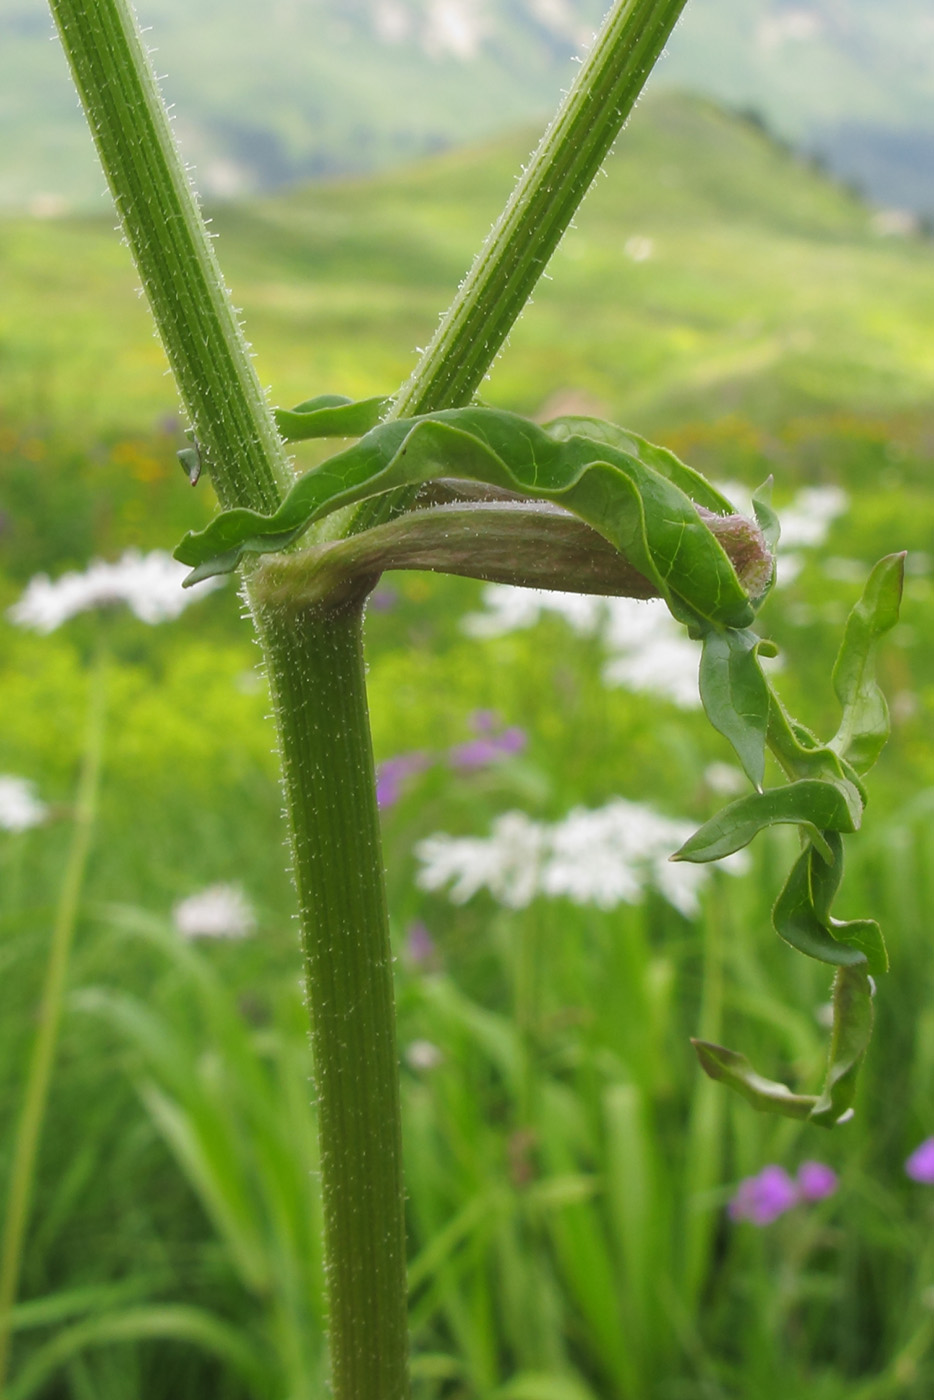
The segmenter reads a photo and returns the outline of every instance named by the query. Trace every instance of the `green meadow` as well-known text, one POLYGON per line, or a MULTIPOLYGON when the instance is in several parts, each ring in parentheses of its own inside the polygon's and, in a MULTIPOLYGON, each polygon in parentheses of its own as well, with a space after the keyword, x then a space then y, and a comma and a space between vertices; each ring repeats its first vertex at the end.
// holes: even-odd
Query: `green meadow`
MULTIPOLYGON (((657 873, 627 898, 497 889, 492 877, 457 902, 448 879, 426 886, 424 843, 437 834, 487 841, 511 812, 543 830, 621 799, 695 825, 719 808, 729 752, 695 707, 613 676, 622 644, 598 609, 585 627, 552 610, 499 630, 484 585, 426 574, 385 575, 367 614, 370 702, 377 761, 394 780, 383 809, 402 1050, 415 1400, 922 1400, 934 1384, 934 1190, 906 1176, 904 1161, 934 1130, 934 748, 934 608, 932 519, 934 243, 885 233, 877 213, 752 125, 690 98, 643 102, 483 390, 489 401, 526 413, 597 412, 664 443, 715 480, 751 490, 768 477, 799 533, 761 620, 781 648, 780 691, 820 735, 837 725, 830 673, 843 625, 874 560, 908 550, 903 616, 879 658, 894 734, 871 779, 866 829, 853 842, 840 914, 880 918, 893 967, 876 992, 876 1026, 852 1123, 833 1131, 762 1116, 699 1074, 689 1036, 740 1046, 763 1072, 811 1092, 823 1075, 829 975, 779 943, 768 920, 791 847, 784 831, 758 839, 742 872, 714 872, 692 901, 669 898, 657 873), (832 1167, 838 1187, 762 1226, 729 1213, 740 1181, 776 1164, 793 1176, 808 1161, 832 1167), (820 543, 800 525, 834 499, 820 543)), ((0 1193, 4 1188, 90 720, 103 726, 103 771, 25 1256, 7 1400, 319 1400, 325 1385, 313 1090, 267 695, 233 583, 197 601, 177 620, 148 626, 122 609, 86 613, 45 635, 15 625, 7 614, 32 578, 174 543, 213 513, 209 483, 188 488, 174 454, 185 442, 171 383, 110 211, 91 217, 0 222, 0 772, 33 781, 47 819, 25 831, 0 831, 0 1193), (248 937, 184 937, 172 915, 180 900, 219 883, 239 887, 255 914, 248 937)), ((507 142, 444 155, 393 175, 323 184, 212 211, 218 254, 274 402, 389 392, 408 374, 533 143, 524 132, 507 142)))

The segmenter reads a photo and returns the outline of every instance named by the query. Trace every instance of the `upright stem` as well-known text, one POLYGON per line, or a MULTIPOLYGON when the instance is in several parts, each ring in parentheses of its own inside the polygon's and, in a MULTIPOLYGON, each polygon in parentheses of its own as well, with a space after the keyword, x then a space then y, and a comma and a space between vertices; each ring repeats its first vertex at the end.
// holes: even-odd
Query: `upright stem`
POLYGON ((687 0, 619 0, 613 6, 572 84, 450 307, 411 376, 394 400, 392 414, 401 417, 466 404, 477 390, 534 289, 632 109, 687 0))
POLYGON ((311 1018, 318 1109, 329 1299, 332 1380, 335 1396, 356 1400, 401 1400, 407 1393, 406 1345, 407 1313, 405 1237, 402 1210, 400 1109, 389 932, 362 649, 362 605, 357 601, 338 610, 256 607, 257 621, 266 651, 280 733, 295 882, 299 899, 311 1018))
POLYGON ((222 506, 242 505, 266 512, 274 510, 291 481, 290 469, 185 170, 173 139, 166 111, 133 14, 126 0, 50 0, 50 4, 126 235, 167 354, 222 506))
MULTIPOLYGON (((403 1400, 408 1390, 399 1098, 387 921, 360 642, 361 605, 305 607, 264 601, 259 574, 250 586, 276 707, 301 914, 316 1067, 335 1400, 403 1400)), ((222 505, 273 511, 292 478, 174 142, 152 72, 126 0, 49 0, 158 326, 222 505)), ((604 158, 685 0, 620 0, 530 167, 413 377, 392 405, 395 416, 466 403, 486 373, 604 158)), ((364 518, 341 521, 345 535, 364 518)))
MULTIPOLYGON (((528 301, 635 104, 684 7, 686 0, 616 0, 581 67, 456 295, 410 377, 395 396, 388 417, 397 418, 467 405, 475 394, 528 301)), ((347 512, 353 529, 360 530, 389 519, 409 505, 412 493, 400 490, 347 512)))
MULTIPOLYGON (((400 1113, 388 929, 360 644, 360 605, 342 612, 257 611, 276 708, 293 844, 315 1056, 326 1239, 334 1400, 405 1400, 408 1351, 400 1113)), ((152 71, 126 0, 49 0, 155 317, 222 504, 272 511, 292 477, 268 407, 264 400, 168 124, 152 71)))
POLYGON ((0 1396, 4 1394, 11 1336, 11 1315, 19 1285, 23 1247, 29 1222, 36 1167, 59 1034, 72 943, 96 815, 102 761, 105 708, 104 662, 99 659, 91 678, 87 735, 76 796, 72 835, 52 933, 38 1013, 35 1039, 27 1074, 22 1110, 13 1145, 12 1165, 0 1253, 0 1396))

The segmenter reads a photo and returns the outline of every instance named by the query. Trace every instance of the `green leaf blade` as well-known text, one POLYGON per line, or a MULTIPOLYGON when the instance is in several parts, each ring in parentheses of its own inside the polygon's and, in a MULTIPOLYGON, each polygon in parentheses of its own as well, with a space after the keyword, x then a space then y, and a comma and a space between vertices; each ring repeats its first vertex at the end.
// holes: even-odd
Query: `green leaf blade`
POLYGON ((865 968, 850 967, 840 969, 835 977, 833 999, 834 1020, 828 1066, 824 1089, 810 1115, 812 1121, 822 1126, 831 1127, 847 1120, 851 1114, 858 1073, 871 1037, 873 1024, 872 985, 865 968))
POLYGON ((890 726, 887 703, 875 679, 875 655, 878 642, 898 621, 903 586, 905 553, 886 556, 872 570, 861 597, 850 613, 833 673, 833 685, 843 710, 840 726, 830 746, 861 774, 873 766, 889 736, 890 726))
POLYGON ((823 886, 827 880, 838 883, 843 866, 840 858, 831 865, 811 845, 797 860, 773 909, 772 918, 774 929, 784 941, 806 955, 834 966, 863 967, 874 975, 881 975, 887 970, 888 962, 880 930, 872 921, 856 921, 852 927, 829 919, 829 891, 823 886))
MULTIPOLYGON (((513 414, 476 407, 377 424, 356 444, 300 477, 277 512, 265 517, 249 510, 232 510, 215 518, 205 530, 185 536, 175 556, 197 571, 197 578, 227 570, 245 554, 275 552, 285 548, 316 520, 340 508, 396 489, 451 475, 492 485, 522 496, 550 501, 567 509, 598 531, 642 574, 652 582, 677 616, 700 633, 711 627, 743 627, 752 619, 753 607, 723 547, 699 515, 693 499, 674 482, 635 456, 610 445, 576 435, 559 442, 538 426, 513 414)), ((356 406, 327 404, 308 411, 308 418, 329 414, 328 423, 356 406)))
POLYGON ((750 780, 758 790, 762 787, 765 769, 765 746, 769 719, 770 697, 769 688, 758 659, 759 637, 748 629, 710 630, 705 637, 699 673, 699 684, 702 703, 710 724, 730 742, 750 780))
POLYGON ((821 832, 826 829, 850 833, 858 828, 862 807, 858 793, 848 784, 834 784, 820 780, 806 779, 782 787, 748 795, 730 804, 707 822, 684 844, 673 859, 702 863, 719 859, 744 847, 762 830, 778 824, 799 824, 811 829, 820 843, 825 844, 821 832))
POLYGON ((702 1068, 709 1077, 725 1084, 741 1095, 758 1111, 802 1120, 810 1117, 818 1101, 815 1096, 796 1094, 783 1083, 767 1079, 756 1072, 747 1057, 741 1053, 713 1043, 693 1039, 692 1043, 702 1068))
POLYGON ((379 397, 355 402, 342 396, 325 394, 306 401, 290 410, 276 409, 274 415, 281 436, 288 442, 334 437, 360 438, 377 426, 389 406, 390 399, 379 397))

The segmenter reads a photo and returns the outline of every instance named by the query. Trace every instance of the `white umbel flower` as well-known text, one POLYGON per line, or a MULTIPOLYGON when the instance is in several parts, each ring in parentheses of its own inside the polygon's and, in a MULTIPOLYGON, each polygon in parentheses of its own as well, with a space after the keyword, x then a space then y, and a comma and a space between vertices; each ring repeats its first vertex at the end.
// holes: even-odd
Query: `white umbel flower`
POLYGON ((627 598, 607 599, 607 619, 603 636, 608 655, 603 672, 604 682, 633 692, 659 695, 686 710, 700 706, 698 682, 700 647, 673 618, 662 600, 638 600, 627 598))
POLYGON ((182 581, 189 571, 164 551, 155 550, 146 554, 130 549, 115 564, 95 559, 83 572, 71 571, 52 581, 46 574, 36 575, 30 582, 20 600, 8 610, 7 616, 15 625, 45 634, 50 633, 77 614, 97 608, 125 603, 142 622, 153 624, 177 618, 192 601, 219 586, 223 580, 211 578, 189 589, 182 589, 182 581))
POLYGON ((0 830, 15 832, 22 832, 43 823, 49 815, 49 808, 38 797, 35 784, 27 779, 11 775, 0 775, 0 830))
MULTIPOLYGON (((419 843, 414 851, 422 866, 416 881, 421 888, 434 891, 448 887, 451 901, 462 904, 483 888, 507 907, 524 908, 538 895, 610 910, 623 903, 640 903, 647 888, 653 888, 688 918, 699 913, 699 893, 709 876, 709 868, 684 862, 672 864, 668 858, 694 830, 694 824, 665 817, 647 806, 618 798, 599 809, 575 808, 558 824, 538 823, 516 811, 497 818, 488 838, 458 838, 438 833, 419 843)), ((735 875, 749 867, 745 851, 719 863, 735 875)))
POLYGON ((203 938, 241 939, 250 935, 256 927, 255 912, 239 886, 216 884, 196 893, 176 904, 173 910, 173 921, 177 931, 186 939, 203 938))
POLYGON ((541 879, 541 865, 547 842, 547 828, 518 812, 510 812, 496 819, 489 838, 458 838, 443 834, 436 834, 420 842, 415 852, 424 865, 417 879, 420 887, 427 890, 438 890, 450 884, 450 898, 455 903, 464 903, 480 890, 486 888, 500 902, 511 908, 525 908, 539 890, 541 879))
POLYGON ((532 627, 545 615, 559 615, 579 636, 599 635, 608 653, 602 676, 608 685, 661 696, 684 708, 697 708, 700 703, 697 680, 700 652, 699 644, 691 640, 660 599, 642 600, 603 597, 490 584, 483 591, 484 612, 466 616, 462 624, 464 632, 481 640, 532 627))

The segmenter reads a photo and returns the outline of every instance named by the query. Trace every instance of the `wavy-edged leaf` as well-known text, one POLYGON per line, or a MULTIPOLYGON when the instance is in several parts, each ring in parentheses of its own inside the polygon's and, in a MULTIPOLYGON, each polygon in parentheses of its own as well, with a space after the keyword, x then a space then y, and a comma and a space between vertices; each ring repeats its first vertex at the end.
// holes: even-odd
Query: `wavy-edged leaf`
POLYGON ((833 858, 822 834, 824 829, 849 833, 858 829, 862 813, 862 801, 852 784, 806 779, 782 787, 748 795, 728 805, 696 831, 671 859, 699 863, 717 860, 746 846, 760 830, 779 824, 798 824, 806 827, 815 844, 823 846, 829 860, 833 858))
MULTIPOLYGON (((862 966, 874 975, 881 975, 887 970, 888 960, 881 932, 872 921, 855 921, 852 926, 829 919, 829 888, 836 889, 842 870, 842 854, 830 864, 813 846, 809 846, 796 861, 772 912, 773 926, 781 938, 806 955, 834 966, 862 966)), ((825 832, 825 837, 829 842, 835 834, 825 832)))
POLYGON ((566 415, 551 420, 543 425, 545 432, 556 442, 566 442, 573 438, 583 438, 595 443, 607 445, 641 462, 675 484, 697 504, 716 515, 727 516, 735 514, 735 506, 701 474, 680 460, 669 450, 652 443, 633 432, 608 421, 581 415, 566 415))
POLYGON ((741 1053, 713 1043, 691 1039, 702 1068, 709 1077, 726 1084, 744 1097, 757 1110, 801 1120, 809 1117, 819 1101, 815 1096, 796 1094, 781 1082, 770 1080, 757 1073, 746 1056, 741 1053))
POLYGON ((769 722, 770 692, 758 659, 759 637, 748 629, 736 630, 711 630, 705 635, 699 673, 699 688, 704 709, 710 722, 732 745, 748 777, 757 789, 761 789, 765 770, 765 745, 769 722))
POLYGON ((864 967, 839 968, 834 980, 833 1003, 834 1018, 828 1067, 824 1089, 810 1116, 815 1123, 828 1128, 846 1120, 850 1115, 859 1070, 871 1037, 873 1019, 871 979, 864 967))
POLYGON ((876 977, 884 974, 889 968, 888 956, 880 926, 872 919, 840 921, 833 918, 830 911, 843 876, 843 842, 839 833, 827 830, 822 834, 829 849, 829 861, 816 850, 810 862, 809 873, 812 906, 816 919, 825 925, 836 941, 860 950, 865 954, 869 972, 876 977))
POLYGON ((653 583, 679 617, 703 631, 709 626, 745 627, 754 611, 725 551, 701 519, 689 495, 653 468, 619 449, 575 435, 560 443, 535 424, 512 414, 481 408, 468 408, 379 424, 354 445, 301 477, 273 516, 238 508, 217 516, 205 530, 185 536, 175 556, 193 568, 187 583, 235 568, 244 553, 276 552, 287 547, 316 520, 337 509, 402 486, 419 484, 440 475, 487 482, 532 498, 555 501, 590 524, 653 583))
POLYGON ((850 613, 833 673, 833 685, 843 710, 840 726, 830 746, 862 774, 872 767, 889 735, 890 728, 887 704, 875 678, 875 654, 878 641, 898 620, 903 584, 905 556, 904 552, 885 557, 873 568, 860 599, 850 613))
POLYGON ((836 782, 849 782, 856 789, 865 805, 866 789, 859 775, 853 767, 788 713, 778 697, 772 690, 768 728, 768 743, 773 753, 787 773, 795 779, 813 778, 836 782))
POLYGON ((379 397, 355 402, 343 396, 324 394, 306 401, 290 410, 276 409, 275 416, 277 427, 284 440, 292 442, 317 438, 342 437, 348 438, 361 437, 378 425, 389 404, 389 398, 379 397))

